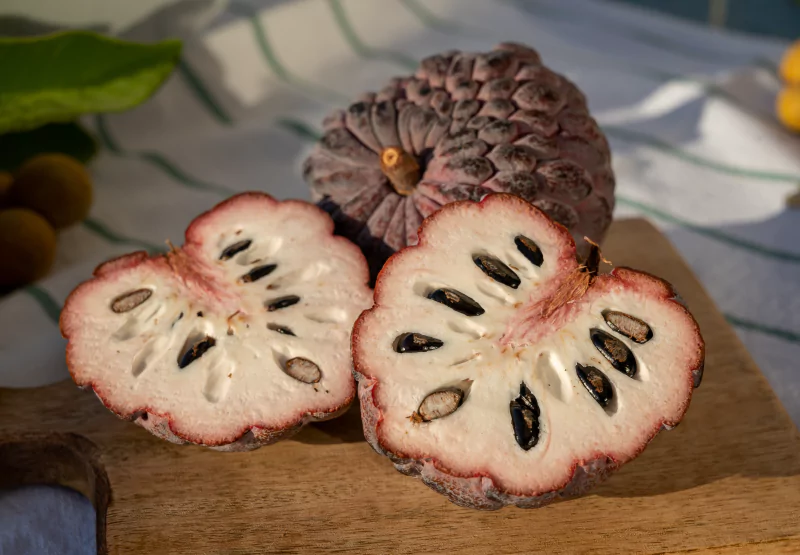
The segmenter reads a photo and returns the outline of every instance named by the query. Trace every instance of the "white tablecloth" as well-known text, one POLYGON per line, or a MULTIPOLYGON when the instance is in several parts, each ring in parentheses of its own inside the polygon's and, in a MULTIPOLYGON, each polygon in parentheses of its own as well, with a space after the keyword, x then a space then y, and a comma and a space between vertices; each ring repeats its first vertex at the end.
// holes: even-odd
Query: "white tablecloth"
MULTIPOLYGON (((450 48, 483 50, 504 39, 525 42, 537 48, 548 66, 567 75, 585 91, 591 108, 612 142, 618 194, 616 217, 645 215, 668 234, 746 344, 796 423, 800 422, 800 213, 786 210, 784 200, 800 184, 800 139, 780 129, 771 112, 778 84, 774 69, 786 44, 724 33, 617 5, 585 0, 309 0, 249 2, 234 0, 216 24, 186 44, 182 65, 152 100, 130 112, 85 120, 101 139, 105 147, 92 166, 97 197, 89 220, 61 234, 57 264, 49 278, 0 300, 0 386, 34 386, 65 378, 64 345, 56 324, 59 308, 69 291, 102 260, 140 247, 160 249, 167 238, 178 243, 190 218, 235 192, 258 188, 280 197, 309 198, 299 169, 329 108, 345 104, 364 89, 376 89, 391 76, 409 73, 420 57, 450 48)), ((90 553, 95 547, 85 540, 94 515, 88 502, 56 489, 4 493, 0 500, 0 553, 90 553), (9 509, 38 503, 39 511, 9 509)), ((158 31, 141 25, 132 36, 154 37, 158 31)))

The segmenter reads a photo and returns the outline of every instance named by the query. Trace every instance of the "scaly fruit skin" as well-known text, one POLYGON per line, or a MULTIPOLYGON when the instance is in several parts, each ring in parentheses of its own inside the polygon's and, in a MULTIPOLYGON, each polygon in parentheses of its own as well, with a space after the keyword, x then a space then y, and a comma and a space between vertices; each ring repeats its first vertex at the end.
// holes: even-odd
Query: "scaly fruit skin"
POLYGON ((90 211, 93 195, 91 178, 85 167, 77 160, 67 155, 58 153, 37 155, 26 161, 19 169, 9 192, 9 200, 13 205, 29 208, 39 213, 57 229, 63 229, 84 219, 90 211))
POLYGON ((530 509, 583 493, 639 454, 658 433, 680 423, 703 373, 704 343, 697 324, 668 283, 648 274, 621 267, 608 274, 592 275, 578 265, 574 243, 567 230, 521 199, 507 194, 490 194, 479 203, 464 200, 447 205, 423 222, 418 243, 391 256, 376 281, 374 307, 361 314, 353 329, 352 348, 365 436, 375 451, 390 458, 398 471, 418 478, 457 505, 492 511, 510 505, 530 509), (536 402, 536 442, 523 448, 508 402, 522 396, 521 381, 536 402), (421 409, 433 392, 456 387, 462 391, 462 402, 443 417, 425 419, 421 409), (608 311, 622 311, 648 320, 652 334, 628 332, 621 334, 605 320, 608 311), (460 314, 428 291, 444 287, 473 299, 484 311, 460 314), (604 404, 589 394, 589 382, 581 383, 577 368, 603 369, 610 403, 604 404), (495 279, 474 260, 475 254, 495 256, 521 279, 518 284, 497 273, 495 279), (410 331, 438 341, 434 348, 408 352, 398 348, 398 340, 410 331), (514 242, 522 235, 537 246, 543 258, 529 257, 514 242), (638 364, 638 372, 625 373, 610 362, 612 353, 617 363, 638 364), (590 335, 606 332, 605 356, 590 335))
POLYGON ((325 134, 303 166, 315 200, 333 216, 339 233, 356 242, 367 256, 373 277, 391 253, 416 242, 419 223, 441 206, 459 200, 477 200, 491 192, 509 192, 532 202, 571 231, 583 256, 589 251, 584 236, 600 243, 611 220, 615 186, 607 140, 589 114, 584 95, 570 81, 544 67, 535 51, 519 44, 503 43, 486 53, 447 52, 424 59, 414 77, 395 78, 378 93, 368 93, 346 110, 334 111, 324 122, 325 134), (387 168, 385 154, 393 149, 403 152, 401 167, 387 168))
POLYGON ((776 111, 781 122, 789 129, 796 132, 800 132, 800 85, 786 87, 781 90, 777 98, 776 105, 776 111))
POLYGON ((195 219, 187 229, 185 245, 155 257, 140 251, 105 262, 96 269, 93 278, 78 286, 69 296, 60 317, 61 333, 68 341, 66 356, 70 374, 78 386, 93 390, 104 405, 121 418, 135 422, 158 437, 174 443, 193 443, 224 451, 251 450, 291 436, 309 422, 334 418, 346 410, 356 395, 348 347, 352 322, 371 302, 366 263, 358 248, 347 240, 333 235, 333 222, 322 210, 304 201, 277 201, 262 193, 243 193, 230 198, 195 219), (319 375, 302 380, 290 373, 292 360, 312 361, 319 375))
POLYGON ((56 244, 56 233, 47 221, 35 212, 22 208, 0 209, 0 261, 0 288, 12 288, 32 283, 46 275, 52 266, 55 258, 56 244))

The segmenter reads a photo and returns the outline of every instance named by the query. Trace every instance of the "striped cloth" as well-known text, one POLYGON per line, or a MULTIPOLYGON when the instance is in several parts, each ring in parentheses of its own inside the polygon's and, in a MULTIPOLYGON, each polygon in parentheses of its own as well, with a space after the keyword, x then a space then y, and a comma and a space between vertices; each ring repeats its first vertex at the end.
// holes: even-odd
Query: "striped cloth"
MULTIPOLYGON (((57 319, 64 298, 100 261, 136 249, 163 250, 165 238, 177 243, 190 219, 231 194, 256 188, 281 197, 309 198, 300 167, 320 131, 320 120, 334 106, 343 106, 365 89, 376 90, 391 76, 411 73, 420 57, 448 49, 486 50, 501 40, 523 41, 537 48, 548 66, 568 76, 586 93, 591 109, 611 141, 618 187, 616 217, 646 216, 665 232, 681 252, 752 353, 796 423, 800 422, 800 341, 800 214, 786 210, 784 201, 800 184, 800 141, 775 124, 771 103, 779 84, 774 70, 786 43, 730 35, 609 3, 584 0, 270 0, 232 0, 220 22, 187 43, 179 68, 152 100, 130 112, 86 119, 104 147, 92 167, 97 195, 89 220, 61 234, 57 264, 49 278, 0 300, 0 386, 35 386, 67 377, 57 319)), ((0 525, 0 551, 8 529, 0 525)))

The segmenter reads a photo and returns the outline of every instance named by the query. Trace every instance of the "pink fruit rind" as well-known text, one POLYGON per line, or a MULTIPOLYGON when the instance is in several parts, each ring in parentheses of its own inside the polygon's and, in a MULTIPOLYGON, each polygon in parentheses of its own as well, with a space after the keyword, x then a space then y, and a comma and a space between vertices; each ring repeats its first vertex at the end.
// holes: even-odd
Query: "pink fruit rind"
MULTIPOLYGON (((81 303, 102 280, 110 280, 140 265, 169 266, 176 261, 167 262, 168 257, 177 253, 173 248, 168 254, 151 256, 142 251, 130 253, 101 263, 93 272, 93 277, 78 285, 66 299, 59 323, 61 334, 68 342, 66 349, 66 363, 73 381, 82 389, 93 391, 102 404, 121 419, 131 421, 160 438, 176 444, 192 443, 223 451, 245 451, 271 444, 294 435, 307 423, 335 418, 348 410, 356 394, 355 382, 351 382, 345 399, 334 406, 306 407, 277 425, 268 425, 255 421, 245 424, 236 432, 222 435, 211 431, 198 433, 177 420, 170 414, 145 405, 133 407, 127 405, 118 393, 114 395, 101 384, 85 377, 80 366, 74 362, 74 351, 82 330, 79 315, 81 303)), ((184 247, 177 251, 178 265, 184 254, 200 247, 199 238, 200 230, 224 210, 234 209, 242 203, 262 203, 267 206, 291 207, 324 224, 324 233, 320 235, 319 240, 336 246, 341 255, 351 260, 356 281, 368 290, 369 271, 359 248, 344 237, 333 235, 334 223, 325 211, 310 203, 294 200, 279 201, 264 193, 248 192, 235 195, 195 218, 186 230, 184 247)), ((224 304, 227 300, 216 284, 194 279, 190 271, 187 290, 203 296, 207 300, 211 296, 224 304)))
POLYGON ((378 381, 355 372, 359 387, 359 398, 365 437, 370 445, 377 453, 389 457, 398 471, 406 475, 420 478, 425 485, 445 496, 456 505, 484 510, 496 510, 508 505, 514 505, 520 508, 538 508, 558 500, 581 495, 602 481, 617 468, 620 464, 603 455, 589 461, 575 462, 571 479, 556 490, 539 494, 517 494, 505 491, 495 483, 494 479, 488 474, 471 476, 459 475, 447 469, 435 458, 394 453, 383 445, 380 439, 381 410, 373 397, 378 381))
MULTIPOLYGON (((574 256, 575 250, 574 241, 566 228, 550 219, 539 209, 514 196, 502 193, 493 193, 478 201, 458 201, 447 205, 423 221, 419 231, 419 243, 406 247, 391 256, 379 274, 375 287, 375 303, 372 308, 364 311, 355 323, 351 339, 355 377, 357 381, 364 434, 367 441, 377 453, 388 457, 400 473, 420 478, 425 485, 444 495, 453 503, 465 507, 486 510, 496 510, 511 504, 520 508, 538 508, 559 500, 581 495, 603 481, 622 465, 638 456, 662 430, 669 430, 678 425, 688 409, 693 389, 699 387, 704 370, 705 346, 697 323, 671 285, 666 281, 647 273, 624 267, 615 268, 611 273, 598 275, 586 295, 590 296, 613 287, 634 287, 669 305, 689 329, 696 342, 690 349, 693 355, 685 365, 688 394, 674 418, 659 420, 641 440, 635 452, 622 454, 611 452, 597 453, 593 456, 573 461, 568 479, 546 491, 516 491, 504 488, 500 482, 488 472, 476 472, 470 475, 460 474, 449 469, 436 458, 425 453, 401 452, 386 441, 382 434, 383 412, 377 397, 381 382, 372 376, 361 355, 362 348, 360 328, 381 308, 382 288, 381 275, 389 273, 401 258, 427 246, 426 232, 435 219, 450 211, 459 210, 462 205, 473 204, 483 207, 496 202, 511 202, 526 206, 532 214, 546 222, 570 244, 569 252, 574 256)), ((551 318, 562 318, 559 312, 570 313, 571 307, 563 306, 551 318)))

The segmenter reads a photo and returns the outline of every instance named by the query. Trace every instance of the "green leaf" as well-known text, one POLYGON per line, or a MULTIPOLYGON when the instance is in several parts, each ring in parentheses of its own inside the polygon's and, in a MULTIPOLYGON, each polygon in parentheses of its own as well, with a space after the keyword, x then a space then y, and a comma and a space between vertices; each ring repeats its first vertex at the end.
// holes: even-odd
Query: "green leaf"
POLYGON ((181 41, 171 40, 153 44, 139 44, 106 37, 88 31, 69 31, 41 37, 11 38, 0 38, 0 133, 32 129, 48 123, 70 121, 85 113, 91 113, 127 110, 141 103, 154 93, 170 73, 180 57, 181 41))
POLYGON ((81 126, 74 122, 68 123, 53 123, 31 130, 0 135, 0 171, 7 171, 14 172, 26 159, 41 153, 63 153, 71 156, 86 164, 95 154, 97 150, 97 142, 81 126))

